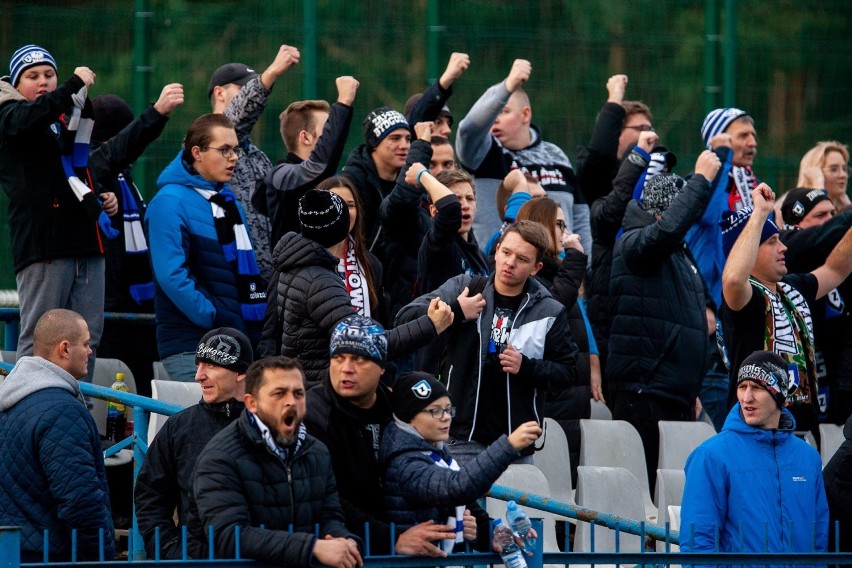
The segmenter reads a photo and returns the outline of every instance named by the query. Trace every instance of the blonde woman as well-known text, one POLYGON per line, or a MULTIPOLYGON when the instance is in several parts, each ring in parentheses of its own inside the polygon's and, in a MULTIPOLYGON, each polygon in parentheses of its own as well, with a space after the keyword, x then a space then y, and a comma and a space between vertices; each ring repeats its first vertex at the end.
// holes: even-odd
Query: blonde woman
POLYGON ((849 154, 847 146, 836 141, 820 141, 804 155, 800 163, 799 175, 796 187, 817 188, 825 188, 837 210, 839 211, 852 205, 847 191, 849 154))

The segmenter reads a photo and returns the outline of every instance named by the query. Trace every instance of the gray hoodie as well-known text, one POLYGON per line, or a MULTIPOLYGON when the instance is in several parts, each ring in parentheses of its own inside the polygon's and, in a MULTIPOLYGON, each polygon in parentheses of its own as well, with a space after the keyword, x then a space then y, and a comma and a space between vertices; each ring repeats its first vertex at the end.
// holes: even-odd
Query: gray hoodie
POLYGON ((62 368, 41 357, 35 356, 20 357, 11 373, 0 384, 0 411, 6 411, 31 394, 49 388, 61 388, 75 395, 81 402, 85 404, 79 385, 79 381, 62 368))

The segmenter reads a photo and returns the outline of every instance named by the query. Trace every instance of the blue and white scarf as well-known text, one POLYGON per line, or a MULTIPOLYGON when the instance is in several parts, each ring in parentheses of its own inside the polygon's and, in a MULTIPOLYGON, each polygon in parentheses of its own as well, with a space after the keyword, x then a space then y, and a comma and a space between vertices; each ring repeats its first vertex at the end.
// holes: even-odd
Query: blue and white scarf
POLYGON ((224 185, 219 191, 195 188, 211 205, 217 235, 226 260, 234 265, 237 278, 237 285, 241 308, 243 321, 263 321, 267 300, 266 288, 260 275, 252 244, 242 220, 233 192, 224 185))
POLYGON ((122 191, 123 224, 125 251, 123 267, 124 276, 127 283, 130 296, 140 306, 147 301, 153 301, 155 293, 150 264, 148 257, 148 247, 142 224, 142 216, 137 204, 142 204, 143 200, 135 185, 131 188, 123 174, 118 174, 117 179, 122 191))
POLYGON ((307 430, 304 423, 300 423, 294 444, 288 447, 282 447, 276 441, 274 436, 268 426, 266 426, 256 414, 249 412, 249 416, 252 422, 258 429, 264 442, 269 450, 279 457, 288 465, 292 457, 298 452, 305 440, 307 435, 307 430))

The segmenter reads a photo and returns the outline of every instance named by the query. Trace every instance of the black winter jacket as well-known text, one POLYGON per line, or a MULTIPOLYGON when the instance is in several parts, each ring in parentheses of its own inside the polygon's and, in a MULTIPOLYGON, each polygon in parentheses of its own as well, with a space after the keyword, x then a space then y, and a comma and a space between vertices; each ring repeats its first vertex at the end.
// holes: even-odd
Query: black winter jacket
POLYGON ((202 535, 206 535, 209 525, 215 528, 216 558, 235 558, 235 527, 240 526, 241 557, 263 561, 280 566, 311 567, 316 525, 320 535, 358 539, 345 527, 329 455, 324 445, 308 434, 297 453, 286 463, 267 447, 246 409, 241 416, 213 438, 199 457, 193 486, 202 535), (293 533, 288 531, 292 523, 293 533))
MULTIPOLYGON (((148 558, 154 558, 155 530, 159 526, 161 559, 181 559, 181 530, 174 523, 173 516, 176 508, 179 525, 187 526, 199 522, 190 512, 195 465, 200 454, 209 441, 226 426, 238 418, 245 407, 243 403, 233 398, 225 402, 207 405, 203 400, 169 418, 151 443, 136 481, 134 497, 138 527, 145 542, 148 558)), ((200 550, 201 544, 193 541, 195 532, 188 531, 188 550, 200 550)))
MULTIPOLYGON (((286 233, 276 246, 273 258, 274 267, 280 274, 276 293, 269 296, 271 304, 267 311, 264 323, 264 340, 260 355, 265 356, 276 354, 269 349, 274 343, 274 330, 281 329, 281 343, 280 354, 298 358, 304 367, 308 388, 318 385, 327 374, 330 337, 335 325, 344 318, 355 313, 351 300, 343 281, 337 271, 338 259, 319 244, 296 233, 286 233)), ((388 360, 411 352, 437 337, 434 324, 425 316, 402 326, 388 330, 388 360)))
POLYGON ((305 423, 310 433, 326 445, 332 458, 332 465, 338 484, 338 491, 347 527, 363 538, 365 521, 370 523, 370 549, 372 554, 390 554, 390 526, 384 510, 382 483, 382 471, 374 445, 378 445, 385 427, 393 418, 389 392, 381 382, 377 388, 377 400, 369 415, 379 422, 379 431, 370 431, 357 414, 358 410, 335 393, 327 374, 321 386, 308 390, 305 423))
MULTIPOLYGON (((362 208, 360 213, 363 217, 363 224, 365 241, 371 251, 380 252, 374 245, 381 237, 380 210, 382 200, 387 196, 382 189, 383 185, 370 152, 364 143, 352 150, 343 169, 342 174, 348 177, 354 184, 361 200, 362 208)), ((382 258, 382 254, 377 255, 382 258)))
POLYGON ((829 533, 831 540, 829 550, 834 550, 835 521, 840 521, 840 531, 839 550, 848 552, 852 550, 852 415, 847 420, 843 429, 845 441, 841 445, 823 470, 824 482, 831 518, 831 523, 829 533))
POLYGON ((613 252, 617 235, 622 226, 625 211, 636 183, 648 165, 650 157, 644 151, 634 149, 621 164, 618 174, 612 184, 612 191, 594 202, 591 208, 591 230, 593 241, 591 273, 586 290, 588 301, 588 315, 600 353, 603 367, 607 358, 611 319, 614 315, 613 306, 614 298, 609 294, 613 252))
POLYGON ((618 145, 623 123, 626 116, 626 111, 620 104, 607 102, 598 114, 594 129, 588 147, 578 149, 578 155, 577 182, 587 201, 591 205, 597 200, 609 194, 612 189, 614 179, 618 173, 621 156, 617 156, 618 145))
POLYGON ((624 220, 625 233, 615 246, 612 269, 611 294, 615 301, 606 374, 610 388, 646 393, 690 405, 698 393, 705 369, 707 333, 704 286, 696 265, 683 241, 685 234, 706 208, 711 194, 711 186, 703 176, 695 174, 680 192, 659 221, 643 210, 636 200, 629 202, 624 220))
MULTIPOLYGON (((502 412, 489 407, 488 411, 506 413, 506 434, 529 420, 542 421, 545 394, 548 389, 566 388, 575 382, 577 350, 569 328, 566 310, 540 283, 530 278, 509 337, 514 346, 523 356, 519 374, 510 376, 507 372, 504 385, 488 387, 489 396, 497 396, 507 408, 502 412), (498 391, 507 393, 504 401, 498 391)), ((493 442, 500 436, 477 432, 477 413, 485 410, 479 407, 483 389, 481 371, 488 349, 494 312, 494 285, 491 277, 482 293, 487 305, 476 320, 465 321, 457 300, 463 289, 471 284, 472 276, 460 275, 449 280, 437 290, 416 299, 397 314, 397 324, 409 321, 425 313, 432 298, 439 297, 453 308, 455 319, 450 329, 445 356, 441 361, 439 377, 446 385, 457 408, 457 414, 452 423, 451 436, 456 439, 475 440, 487 445, 493 442)), ((529 447, 525 452, 533 453, 529 447)))

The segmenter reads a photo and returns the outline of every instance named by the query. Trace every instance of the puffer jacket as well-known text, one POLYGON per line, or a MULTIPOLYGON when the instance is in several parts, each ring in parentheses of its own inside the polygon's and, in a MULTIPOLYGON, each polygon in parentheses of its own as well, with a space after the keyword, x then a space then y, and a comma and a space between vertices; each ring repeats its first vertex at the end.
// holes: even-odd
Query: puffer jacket
POLYGON ((60 367, 40 357, 22 357, 0 387, 0 525, 21 527, 22 561, 41 563, 45 531, 49 532, 49 561, 71 561, 72 530, 77 530, 77 561, 99 560, 99 530, 103 531, 104 557, 110 561, 114 554, 114 532, 106 474, 97 427, 83 401, 78 381, 60 367))
POLYGON ((385 467, 384 482, 385 507, 388 520, 396 523, 399 532, 424 521, 433 520, 439 524, 446 523, 448 516, 455 515, 454 507, 471 503, 483 496, 512 461, 521 455, 509 444, 507 436, 503 435, 464 467, 456 471, 437 465, 433 455, 449 464, 451 456, 443 442, 437 447, 427 442, 411 425, 403 423, 396 419, 385 429, 380 450, 380 460, 385 467))
POLYGON ((615 301, 615 309, 611 327, 606 375, 610 389, 625 390, 650 394, 689 405, 698 394, 706 365, 708 339, 704 285, 696 266, 683 241, 683 237, 705 208, 710 197, 710 185, 703 176, 696 174, 690 179, 658 221, 643 210, 637 201, 630 201, 624 219, 624 235, 615 245, 610 292, 615 301))
MULTIPOLYGON (((184 352, 194 352, 201 337, 211 329, 219 327, 233 327, 247 334, 254 345, 259 337, 260 325, 254 322, 244 323, 241 310, 236 269, 226 259, 216 231, 211 205, 195 188, 218 191, 226 184, 208 181, 196 173, 190 173, 179 154, 163 171, 157 181, 159 191, 148 206, 145 223, 156 290, 155 301, 156 325, 158 350, 161 358, 184 352)), ((244 225, 245 219, 241 206, 237 203, 244 225)))
POLYGON ((345 526, 329 455, 324 445, 309 435, 303 441, 300 448, 286 463, 268 448, 249 412, 245 409, 240 417, 214 437, 199 456, 194 483, 194 500, 201 523, 190 528, 204 540, 209 526, 215 527, 215 553, 217 558, 235 558, 235 527, 240 526, 240 556, 277 565, 308 568, 311 563, 317 523, 320 536, 352 538, 361 543, 345 526))
POLYGON ((783 408, 779 429, 760 429, 745 424, 738 403, 730 412, 721 433, 707 440, 690 455, 685 466, 686 479, 682 504, 681 531, 681 550, 685 552, 708 552, 716 550, 717 537, 719 550, 723 552, 818 552, 827 550, 828 530, 828 511, 819 456, 815 450, 794 435, 795 421, 790 412, 783 408), (695 532, 693 541, 691 537, 693 524, 695 532))
MULTIPOLYGON (((273 303, 267 311, 264 327, 264 350, 260 350, 263 356, 274 354, 266 351, 276 331, 281 330, 281 355, 298 358, 304 367, 308 388, 319 385, 327 373, 329 358, 329 340, 334 327, 339 321, 355 312, 343 281, 337 271, 338 259, 319 244, 299 234, 291 232, 284 235, 274 249, 274 266, 280 273, 276 295, 269 300, 273 303)), ((434 325, 424 316, 403 326, 388 330, 388 359, 409 353, 437 337, 434 325)))
MULTIPOLYGON (((145 542, 148 558, 154 558, 154 550, 156 527, 160 529, 161 559, 181 559, 181 526, 189 526, 193 476, 197 459, 208 442, 226 426, 238 418, 246 405, 233 398, 227 401, 211 404, 202 401, 169 418, 150 445, 135 484, 134 499, 139 530, 145 542), (176 508, 179 526, 175 526, 173 517, 176 508)), ((198 543, 187 542, 189 550, 197 549, 198 543)), ((188 541, 192 541, 193 535, 188 533, 188 541)))

